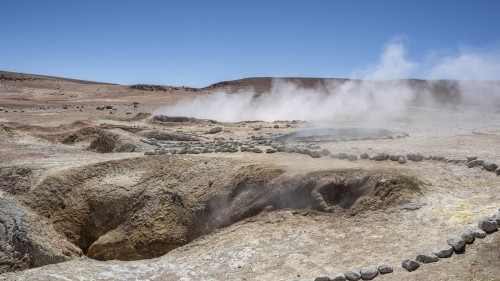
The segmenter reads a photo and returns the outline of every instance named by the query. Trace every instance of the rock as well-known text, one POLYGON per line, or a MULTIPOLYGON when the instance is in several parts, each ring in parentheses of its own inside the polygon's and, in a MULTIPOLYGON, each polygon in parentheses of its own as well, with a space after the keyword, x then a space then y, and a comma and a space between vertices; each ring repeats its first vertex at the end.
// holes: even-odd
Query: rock
POLYGON ((467 163, 473 161, 473 160, 477 160, 479 158, 476 156, 469 156, 471 157, 467 157, 466 161, 467 163))
POLYGON ((271 148, 267 148, 266 151, 266 153, 273 153, 277 152, 275 149, 271 148))
POLYGON ((334 275, 329 279, 332 281, 345 281, 346 279, 345 275, 343 273, 339 273, 334 275))
POLYGON ((328 149, 324 148, 323 147, 322 151, 321 151, 324 156, 330 155, 330 151, 328 149))
POLYGON ((320 158, 322 154, 321 153, 320 151, 314 150, 312 151, 310 151, 309 154, 312 158, 320 158))
POLYGON ((407 155, 407 159, 413 161, 417 162, 422 161, 424 157, 420 154, 418 153, 408 153, 407 155))
POLYGON ((434 254, 439 258, 446 258, 450 257, 453 253, 453 247, 449 245, 444 245, 434 250, 433 253, 434 254))
POLYGON ((250 150, 251 152, 258 153, 262 153, 262 150, 258 148, 254 148, 250 150))
POLYGON ((491 217, 484 217, 478 221, 478 227, 487 233, 491 233, 497 231, 498 229, 498 224, 496 220, 491 217))
POLYGON ((417 262, 413 260, 408 259, 404 259, 402 263, 402 267, 406 269, 406 270, 410 272, 416 270, 420 267, 420 264, 417 262))
POLYGON ((370 156, 366 153, 362 153, 360 156, 360 159, 368 159, 369 157, 370 156))
POLYGON ((475 236, 475 235, 472 230, 466 230, 461 236, 462 239, 468 244, 472 244, 474 242, 475 236))
POLYGON ((397 154, 395 155, 391 155, 389 159, 392 161, 398 161, 401 156, 402 155, 397 154))
POLYGON ((113 109, 113 106, 109 105, 107 105, 106 104, 105 109, 113 109))
POLYGON ((378 270, 380 273, 381 274, 386 274, 391 273, 393 272, 393 268, 392 265, 387 264, 383 264, 379 266, 378 265, 378 270))
POLYGON ((420 254, 416 257, 416 261, 424 263, 428 263, 437 262, 439 259, 440 258, 436 255, 432 253, 422 253, 424 254, 420 254))
POLYGON ((253 130, 258 131, 262 129, 262 126, 260 125, 256 126, 253 128, 253 130))
POLYGON ((468 168, 472 168, 478 166, 482 166, 484 162, 484 160, 473 160, 469 162, 468 161, 467 166, 468 168))
POLYGON ((348 161, 354 161, 358 160, 358 159, 357 155, 348 155, 348 161))
POLYGON ((455 235, 451 235, 447 240, 447 244, 451 246, 455 251, 456 252, 462 251, 463 250, 465 246, 465 241, 460 237, 455 235))
POLYGON ((346 279, 352 281, 356 281, 361 279, 361 275, 360 270, 351 268, 346 271, 345 274, 346 279))
POLYGON ((378 161, 382 161, 387 160, 389 159, 389 155, 385 153, 381 153, 373 157, 373 160, 378 161))
POLYGON ((348 159, 348 154, 346 153, 339 153, 338 155, 337 153, 337 158, 340 159, 348 159))
POLYGON ((285 148, 287 148, 283 145, 280 145, 276 147, 276 150, 279 152, 285 152, 285 148))
POLYGON ((369 267, 365 267, 361 268, 360 272, 361 274, 361 278, 364 280, 370 280, 374 278, 378 275, 378 269, 375 267, 371 267, 371 266, 369 267))
POLYGON ((487 170, 488 171, 495 171, 498 167, 498 165, 494 163, 490 162, 484 162, 483 164, 483 168, 487 170))
POLYGON ((400 164, 404 164, 408 161, 407 160, 405 156, 400 156, 398 160, 398 163, 400 164))
POLYGON ((275 125, 274 126, 275 129, 279 129, 281 127, 277 124, 275 125))
POLYGON ((322 277, 317 277, 313 280, 316 281, 331 281, 331 279, 329 277, 325 276, 320 276, 322 277))
POLYGON ((214 134, 218 133, 222 131, 222 127, 216 127, 212 128, 206 133, 210 134, 214 134))
POLYGON ((487 235, 485 231, 481 229, 477 228, 479 229, 476 229, 472 230, 473 233, 475 237, 481 239, 486 237, 487 235))
POLYGON ((495 170, 496 175, 500 176, 500 167, 495 170))

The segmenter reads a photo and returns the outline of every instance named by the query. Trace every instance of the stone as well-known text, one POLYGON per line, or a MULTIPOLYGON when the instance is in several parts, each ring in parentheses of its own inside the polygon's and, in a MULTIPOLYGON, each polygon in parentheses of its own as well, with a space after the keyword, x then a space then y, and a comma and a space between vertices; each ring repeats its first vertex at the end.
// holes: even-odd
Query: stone
POLYGON ((467 244, 471 244, 473 243, 475 239, 475 235, 472 230, 466 230, 461 236, 461 237, 467 244))
POLYGON ((348 155, 348 161, 356 161, 358 159, 357 155, 348 155))
POLYGON ((212 128, 206 133, 210 134, 214 134, 218 133, 222 131, 222 127, 216 127, 212 128))
POLYGON ((360 159, 368 159, 369 157, 370 156, 366 153, 362 153, 360 156, 360 159))
POLYGON ((279 152, 285 152, 286 148, 286 146, 282 145, 280 145, 276 147, 276 150, 279 152))
POLYGON ((449 245, 444 245, 434 250, 433 253, 434 254, 439 258, 447 258, 452 256, 453 252, 453 247, 449 245))
POLYGON ((258 153, 262 153, 262 150, 258 148, 254 148, 250 150, 252 151, 250 152, 258 153))
POLYGON ((378 270, 376 267, 368 266, 370 267, 365 267, 361 268, 360 272, 362 280, 371 280, 377 276, 378 274, 378 270))
POLYGON ((343 273, 339 273, 334 275, 329 279, 332 281, 345 281, 346 279, 345 275, 343 273))
POLYGON ((258 131, 262 129, 262 126, 260 125, 258 125, 254 127, 253 130, 258 131))
POLYGON ((266 151, 266 153, 273 153, 277 152, 275 149, 271 148, 267 148, 266 151))
POLYGON ((275 129, 279 129, 281 127, 277 124, 275 125, 274 126, 275 129))
POLYGON ((401 156, 402 155, 396 154, 395 155, 391 155, 389 159, 392 161, 398 161, 401 156))
POLYGON ((331 281, 331 279, 329 277, 325 276, 319 276, 321 277, 317 277, 313 280, 316 281, 331 281))
POLYGON ((313 158, 320 158, 322 154, 320 151, 316 150, 313 150, 309 152, 309 155, 313 158))
POLYGON ((408 153, 407 155, 407 159, 413 161, 417 162, 422 161, 424 157, 422 157, 424 156, 418 153, 408 153))
POLYGON ((454 251, 458 252, 463 250, 465 246, 465 241, 460 237, 455 235, 451 235, 447 240, 447 244, 453 247, 454 251))
POLYGON ((500 167, 495 170, 496 175, 500 176, 500 167))
POLYGON ((344 153, 339 153, 337 156, 338 159, 348 159, 348 154, 344 153))
POLYGON ((378 161, 382 161, 387 160, 389 159, 389 155, 385 153, 381 153, 373 157, 373 160, 378 161))
POLYGON ((477 228, 477 229, 472 230, 475 237, 481 239, 486 237, 487 235, 485 231, 481 229, 477 228))
POLYGON ((404 164, 408 161, 407 160, 405 156, 400 156, 398 160, 398 163, 400 164, 404 164))
POLYGON ((473 160, 469 162, 468 161, 467 166, 468 168, 472 168, 478 166, 482 166, 484 162, 484 160, 473 160))
POLYGON ((473 160, 477 160, 479 158, 476 156, 469 156, 471 157, 467 157, 466 161, 467 163, 473 161, 473 160))
POLYGON ((351 268, 346 271, 345 274, 346 279, 352 281, 356 281, 361 279, 361 274, 359 269, 355 269, 351 268))
POLYGON ((487 233, 491 233, 497 231, 498 229, 498 224, 496 220, 491 217, 484 217, 478 221, 478 227, 487 233))
POLYGON ((386 274, 391 273, 393 272, 393 268, 392 265, 387 264, 383 264, 379 266, 378 265, 378 270, 380 273, 381 274, 386 274))
POLYGON ((494 163, 490 162, 484 162, 483 164, 483 168, 487 170, 488 171, 495 171, 498 167, 498 165, 494 163))
POLYGON ((406 269, 406 270, 410 272, 416 270, 420 267, 420 264, 417 262, 413 260, 408 259, 404 259, 402 263, 402 267, 406 269))
POLYGON ((322 151, 321 151, 324 156, 330 155, 331 154, 329 150, 325 148, 323 148, 322 151))
POLYGON ((424 263, 428 263, 437 262, 439 259, 440 258, 436 255, 432 253, 422 253, 424 254, 420 254, 416 257, 416 261, 424 263))

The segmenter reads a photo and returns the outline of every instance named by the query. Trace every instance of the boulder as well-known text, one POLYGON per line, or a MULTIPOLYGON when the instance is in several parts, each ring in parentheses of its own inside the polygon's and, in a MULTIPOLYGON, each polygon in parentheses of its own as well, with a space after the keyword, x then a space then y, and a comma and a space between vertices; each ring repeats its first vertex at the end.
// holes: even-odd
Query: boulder
POLYGON ((478 221, 478 227, 487 233, 491 233, 497 231, 498 229, 498 224, 496 220, 492 217, 484 217, 478 221))
POLYGON ((348 158, 346 158, 350 161, 354 161, 358 160, 358 159, 357 155, 348 155, 348 158))
POLYGON ((334 275, 329 279, 332 281, 345 281, 346 279, 345 275, 343 273, 339 273, 334 275))
POLYGON ((339 153, 337 156, 338 159, 348 159, 348 154, 346 153, 339 153))
POLYGON ((218 133, 222 131, 222 127, 213 127, 215 128, 211 128, 207 133, 208 134, 214 134, 218 133))
POLYGON ((401 156, 402 155, 396 154, 395 155, 391 155, 389 159, 392 161, 398 161, 401 156))
POLYGON ((463 250, 465 247, 465 241, 460 237, 455 235, 451 235, 447 240, 447 244, 453 247, 454 251, 458 252, 463 250))
POLYGON ((383 264, 379 266, 378 265, 378 270, 380 273, 381 274, 386 274, 391 273, 393 272, 393 268, 392 265, 387 264, 383 264))
POLYGON ((262 153, 262 150, 258 148, 253 148, 249 151, 256 153, 262 153))
POLYGON ((420 267, 420 264, 417 262, 413 260, 408 259, 404 259, 402 263, 402 267, 406 269, 406 270, 410 272, 416 270, 420 267))
POLYGON ((487 170, 488 171, 495 171, 498 167, 498 165, 494 163, 490 162, 484 162, 483 164, 483 168, 487 170))
POLYGON ((398 163, 400 164, 404 164, 408 161, 407 160, 405 156, 400 156, 398 160, 398 163))
POLYGON ((321 151, 324 156, 330 155, 331 154, 329 150, 325 148, 323 148, 322 151, 321 151))
POLYGON ((487 235, 485 231, 481 229, 477 228, 477 229, 472 230, 475 237, 481 239, 486 237, 487 235))
POLYGON ((434 250, 433 253, 434 254, 439 258, 447 258, 452 256, 453 252, 453 247, 449 245, 444 245, 434 250))
POLYGON ((278 151, 272 148, 267 148, 266 151, 266 153, 274 153, 278 151))
POLYGON ((361 274, 359 269, 355 269, 351 268, 346 271, 345 274, 346 279, 352 281, 356 281, 361 279, 361 274))
POLYGON ((473 160, 477 160, 479 158, 476 156, 469 156, 471 157, 467 157, 466 160, 467 163, 473 161, 473 160))
POLYGON ((473 160, 469 162, 468 161, 467 166, 468 168, 472 168, 478 166, 482 166, 484 164, 484 160, 473 160))
POLYGON ((322 154, 321 151, 315 150, 313 150, 309 152, 309 155, 313 158, 320 158, 322 154))
POLYGON ((368 159, 369 157, 370 156, 366 153, 362 153, 360 156, 360 159, 368 159))
POLYGON ((471 230, 466 230, 461 236, 461 237, 467 244, 471 244, 473 243, 475 239, 475 235, 473 231, 471 230))
POLYGON ((361 268, 360 272, 362 280, 371 280, 377 276, 378 274, 378 270, 376 267, 368 266, 370 267, 365 267, 361 268))
POLYGON ((437 262, 439 259, 440 258, 436 255, 432 253, 422 253, 424 254, 420 254, 416 257, 416 261, 424 263, 428 263, 437 262))
POLYGON ((331 279, 329 277, 325 276, 319 276, 321 277, 317 277, 313 280, 316 281, 331 281, 331 279))
POLYGON ((387 160, 389 159, 389 155, 385 153, 381 153, 373 157, 373 160, 378 161, 382 161, 387 160))
POLYGON ((423 160, 424 159, 423 155, 422 155, 418 153, 408 153, 407 155, 407 159, 413 161, 418 162, 423 160))

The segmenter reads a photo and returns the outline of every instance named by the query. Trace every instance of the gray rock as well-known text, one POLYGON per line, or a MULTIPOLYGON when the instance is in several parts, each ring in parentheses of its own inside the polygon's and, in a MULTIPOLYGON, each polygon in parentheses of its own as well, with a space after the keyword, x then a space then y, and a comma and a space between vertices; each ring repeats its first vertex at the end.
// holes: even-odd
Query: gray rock
POLYGON ((360 159, 368 159, 369 157, 370 156, 366 153, 362 153, 360 156, 360 159))
POLYGON ((320 158, 322 154, 321 151, 315 150, 313 150, 309 152, 309 155, 313 158, 320 158))
POLYGON ((497 231, 498 229, 498 225, 496 219, 495 219, 491 217, 484 217, 478 221, 478 227, 487 233, 491 233, 497 231))
POLYGON ((339 273, 334 275, 329 279, 332 281, 345 281, 346 279, 345 275, 343 273, 339 273))
POLYGON ((262 150, 258 148, 254 148, 250 150, 252 151, 250 152, 258 153, 262 153, 262 150))
POLYGON ((358 159, 357 155, 348 155, 348 158, 346 158, 350 161, 354 161, 358 160, 358 159))
POLYGON ((453 252, 453 247, 449 245, 444 245, 434 250, 433 252, 437 257, 442 258, 447 258, 452 256, 453 252))
POLYGON ((424 263, 428 263, 437 262, 439 259, 440 258, 436 255, 432 253, 422 253, 424 254, 420 254, 416 257, 416 261, 424 263))
POLYGON ((355 269, 351 268, 346 271, 345 274, 346 279, 352 281, 356 281, 361 279, 361 274, 359 269, 355 269))
POLYGON ((206 133, 210 134, 214 134, 218 133, 222 131, 222 127, 216 127, 212 128, 206 133))
POLYGON ((258 125, 254 127, 253 130, 258 131, 262 129, 262 126, 260 125, 258 125))
POLYGON ((473 243, 475 239, 475 235, 473 231, 471 230, 466 230, 461 236, 461 237, 467 244, 471 244, 473 243))
POLYGON ((478 166, 482 166, 484 162, 484 160, 473 160, 469 162, 468 161, 467 166, 468 168, 472 168, 478 166))
POLYGON ((329 277, 325 276, 319 276, 321 277, 317 277, 313 280, 316 281, 331 281, 331 279, 329 277))
POLYGON ((405 156, 400 156, 398 160, 398 163, 400 164, 404 164, 408 161, 407 160, 405 156))
POLYGON ((473 160, 477 160, 479 158, 476 156, 469 156, 471 157, 467 157, 466 161, 467 163, 473 161, 473 160))
POLYGON ((495 170, 496 175, 500 176, 500 167, 495 170))
POLYGON ((360 272, 361 274, 361 278, 364 280, 370 280, 374 278, 378 275, 378 270, 376 267, 368 266, 370 267, 365 267, 361 268, 360 272))
POLYGON ((378 270, 380 273, 381 274, 386 274, 391 273, 393 272, 393 268, 392 265, 387 264, 383 264, 379 266, 378 265, 378 270))
POLYGON ((422 157, 424 156, 418 153, 408 153, 407 155, 407 159, 413 161, 417 162, 422 161, 424 157, 422 157))
POLYGON ((395 155, 391 155, 389 159, 392 161, 398 161, 401 156, 402 155, 396 154, 395 155))
POLYGON ((389 155, 385 153, 381 153, 373 157, 373 160, 378 161, 382 161, 387 160, 389 159, 389 155))
POLYGON ((329 150, 325 148, 323 148, 321 152, 324 156, 330 155, 331 154, 329 150))
POLYGON ((488 171, 495 171, 498 167, 498 165, 494 163, 490 162, 484 162, 483 164, 483 168, 487 170, 488 171))
POLYGON ((477 229, 472 230, 474 234, 475 237, 481 239, 486 237, 487 235, 485 231, 481 229, 477 228, 477 229))
POLYGON ((447 240, 447 244, 453 247, 453 248, 456 252, 461 251, 463 250, 465 246, 465 241, 460 237, 455 235, 451 235, 447 240))
POLYGON ((280 145, 276 147, 276 150, 279 152, 285 152, 285 146, 284 145, 280 145))
POLYGON ((348 159, 348 154, 346 153, 339 153, 337 156, 338 159, 348 159))
POLYGON ((413 260, 408 259, 404 259, 402 263, 402 267, 406 269, 406 270, 410 272, 416 270, 420 267, 420 264, 417 262, 413 260))
POLYGON ((266 153, 273 153, 277 152, 275 149, 271 148, 267 148, 266 151, 266 153))

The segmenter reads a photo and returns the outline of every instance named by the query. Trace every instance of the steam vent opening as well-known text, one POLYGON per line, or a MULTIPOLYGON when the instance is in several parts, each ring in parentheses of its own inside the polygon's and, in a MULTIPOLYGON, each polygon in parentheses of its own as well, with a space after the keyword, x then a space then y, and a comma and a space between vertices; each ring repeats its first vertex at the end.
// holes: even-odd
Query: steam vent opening
MULTIPOLYGON (((96 260, 134 260, 159 257, 178 247, 185 245, 203 235, 264 212, 278 211, 282 209, 313 210, 336 216, 355 214, 369 209, 384 208, 409 201, 420 194, 419 181, 415 178, 389 172, 357 170, 336 170, 294 174, 289 174, 274 166, 250 166, 239 169, 235 174, 219 172, 221 177, 228 176, 226 183, 217 187, 218 181, 213 181, 209 188, 218 188, 206 196, 200 196, 199 191, 207 188, 206 175, 199 175, 200 179, 194 179, 188 175, 183 175, 178 171, 185 171, 193 162, 184 162, 169 166, 149 165, 155 169, 137 183, 129 187, 109 185, 107 192, 100 188, 92 188, 87 183, 95 181, 88 175, 107 174, 110 167, 96 167, 65 178, 50 178, 41 186, 62 187, 75 180, 84 188, 71 191, 65 190, 60 203, 53 198, 45 199, 42 194, 36 201, 25 201, 52 221, 54 228, 82 250, 83 254, 96 260), (176 183, 169 186, 170 181, 176 183)), ((114 164, 114 170, 131 173, 123 168, 124 163, 114 164)))
POLYGON ((366 140, 387 138, 390 139, 404 138, 410 136, 404 132, 397 132, 384 129, 374 128, 304 128, 281 136, 277 136, 275 139, 279 141, 294 141, 309 142, 313 141, 320 142, 333 142, 351 140, 366 140))

